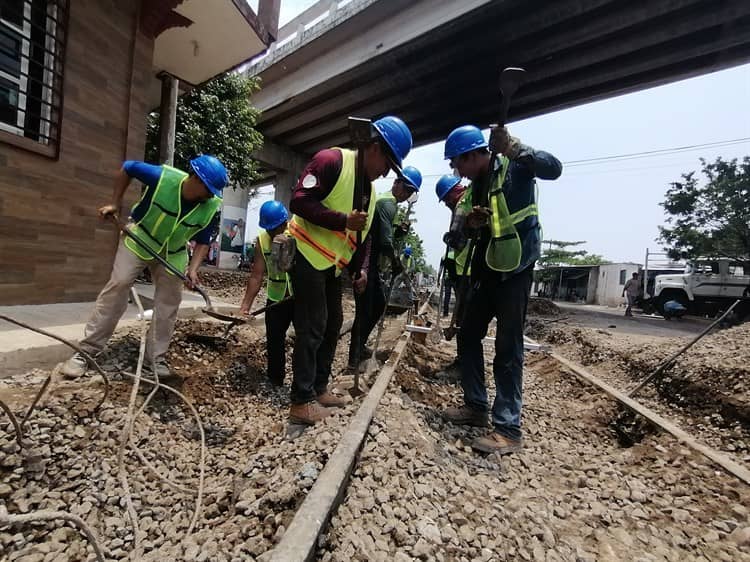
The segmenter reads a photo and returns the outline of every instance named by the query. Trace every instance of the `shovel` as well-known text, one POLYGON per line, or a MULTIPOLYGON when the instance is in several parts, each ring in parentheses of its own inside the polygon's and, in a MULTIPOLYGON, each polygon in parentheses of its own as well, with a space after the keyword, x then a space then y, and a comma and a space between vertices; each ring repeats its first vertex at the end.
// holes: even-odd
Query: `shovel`
MULTIPOLYGON (((191 334, 187 337, 192 341, 203 344, 217 347, 222 346, 227 342, 230 331, 239 324, 244 323, 232 320, 228 323, 221 336, 213 336, 201 334, 191 334)), ((248 319, 253 318, 263 313, 272 308, 292 300, 294 297, 288 297, 282 300, 263 307, 252 312, 248 315, 248 319)))
MULTIPOLYGON (((191 282, 186 275, 173 266, 145 243, 126 226, 121 223, 116 215, 108 215, 120 231, 135 242, 152 257, 165 267, 166 269, 190 286, 191 282)), ((219 312, 214 308, 208 295, 202 287, 196 286, 192 288, 201 295, 205 302, 205 307, 202 312, 218 320, 231 323, 230 328, 234 325, 243 324, 247 321, 245 318, 228 314, 224 314, 219 312)))

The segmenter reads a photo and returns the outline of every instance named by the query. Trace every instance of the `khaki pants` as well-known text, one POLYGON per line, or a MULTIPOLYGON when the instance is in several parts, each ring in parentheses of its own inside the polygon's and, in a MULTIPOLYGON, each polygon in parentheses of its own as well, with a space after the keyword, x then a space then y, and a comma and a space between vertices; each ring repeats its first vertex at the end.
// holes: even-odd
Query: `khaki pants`
POLYGON ((125 247, 121 239, 115 258, 110 279, 98 296, 94 310, 85 327, 85 337, 80 343, 83 350, 93 355, 102 351, 127 308, 129 292, 135 280, 143 269, 148 267, 155 285, 154 312, 147 339, 146 357, 154 361, 164 358, 172 336, 179 306, 181 301, 183 282, 177 277, 167 272, 163 266, 155 261, 146 261, 141 259, 125 247))

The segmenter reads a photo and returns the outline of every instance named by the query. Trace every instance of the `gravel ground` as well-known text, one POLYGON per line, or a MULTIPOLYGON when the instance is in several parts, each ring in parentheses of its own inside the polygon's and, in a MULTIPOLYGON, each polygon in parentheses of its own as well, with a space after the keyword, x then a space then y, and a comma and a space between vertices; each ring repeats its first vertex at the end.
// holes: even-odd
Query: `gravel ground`
MULTIPOLYGON (((275 544, 329 457, 357 404, 352 404, 293 440, 287 439, 288 387, 277 389, 265 382, 265 357, 262 322, 235 329, 226 350, 215 350, 189 342, 188 333, 218 333, 222 326, 213 322, 180 321, 169 356, 173 369, 187 379, 182 388, 201 414, 208 446, 203 514, 192 537, 183 541, 194 507, 198 483, 200 444, 199 431, 190 413, 179 400, 160 391, 135 424, 136 445, 163 475, 194 493, 175 491, 152 475, 130 450, 125 462, 142 536, 143 555, 132 555, 134 534, 126 513, 123 489, 117 477, 119 439, 125 418, 131 385, 127 380, 113 380, 113 392, 97 418, 86 417, 89 408, 101 387, 89 381, 58 381, 26 427, 29 448, 19 451, 9 432, 0 432, 0 502, 13 514, 45 509, 66 510, 81 516, 99 537, 100 544, 108 549, 107 559, 167 561, 188 560, 253 560, 275 544)), ((0 528, 0 560, 28 562, 93 560, 93 552, 77 531, 66 525, 54 523, 0 528)), ((119 331, 100 363, 106 370, 129 369, 138 351, 138 330, 131 328, 119 331)), ((0 397, 20 414, 47 373, 38 371, 1 381, 0 397)), ((334 373, 344 368, 348 344, 347 335, 339 343, 334 373)), ((333 382, 346 382, 339 376, 333 382)))
MULTIPOLYGON (((249 274, 248 272, 233 270, 224 270, 207 267, 202 267, 199 274, 203 285, 208 291, 209 295, 230 304, 240 305, 243 296, 249 274)), ((265 302, 265 285, 257 298, 257 303, 261 303, 265 302)))
MULTIPOLYGON (((750 467, 750 325, 745 325, 709 334, 679 358, 663 379, 645 386, 636 396, 639 401, 658 412, 676 421, 681 427, 710 445, 731 455, 738 462, 750 467)), ((560 353, 584 365, 593 373, 617 388, 625 390, 656 368, 658 364, 690 341, 691 335, 679 338, 620 334, 613 330, 573 327, 531 318, 527 330, 531 337, 553 344, 560 353)))
POLYGON ((332 520, 331 528, 317 555, 322 561, 495 560, 573 561, 670 560, 750 561, 750 490, 665 434, 646 433, 640 442, 629 448, 622 448, 610 424, 619 412, 614 402, 570 376, 561 374, 556 363, 543 357, 530 358, 525 381, 525 452, 507 457, 476 455, 468 446, 472 438, 483 431, 445 424, 438 415, 439 407, 457 402, 460 393, 454 384, 433 377, 438 367, 453 357, 450 348, 428 348, 411 343, 397 374, 397 382, 383 399, 345 499, 332 520))

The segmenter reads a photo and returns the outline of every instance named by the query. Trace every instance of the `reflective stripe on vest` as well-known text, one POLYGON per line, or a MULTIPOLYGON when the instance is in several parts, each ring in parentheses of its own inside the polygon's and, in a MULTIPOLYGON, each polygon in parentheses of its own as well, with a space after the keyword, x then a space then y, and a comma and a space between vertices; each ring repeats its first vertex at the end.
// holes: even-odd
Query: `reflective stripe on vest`
MULTIPOLYGON (((186 215, 181 217, 182 205, 181 187, 184 181, 188 178, 188 174, 175 168, 164 165, 149 206, 141 219, 130 229, 155 252, 165 257, 170 264, 180 271, 185 271, 188 260, 186 245, 192 237, 209 225, 217 211, 221 208, 222 200, 215 196, 198 204, 186 215)), ((140 258, 147 261, 153 259, 148 253, 130 238, 126 238, 125 244, 128 249, 140 258)), ((144 196, 133 208, 137 207, 146 196, 144 191, 144 196)))
MULTIPOLYGON (((297 239, 297 248, 312 266, 319 270, 324 270, 336 266, 336 276, 340 275, 341 270, 349 264, 357 247, 355 231, 334 231, 315 224, 295 214, 289 224, 289 232, 297 239)), ((342 154, 342 167, 337 181, 330 193, 321 202, 326 208, 348 215, 353 209, 353 196, 356 171, 356 151, 337 148, 342 154)), ((370 192, 369 203, 367 211, 368 215, 365 227, 361 235, 362 241, 366 238, 373 220, 376 198, 372 184, 368 181, 370 192)))
POLYGON ((486 263, 490 269, 500 272, 510 272, 515 270, 520 264, 522 256, 522 245, 516 226, 527 218, 538 216, 538 206, 533 203, 511 214, 503 191, 503 187, 509 166, 509 160, 504 157, 499 157, 499 162, 502 167, 491 188, 489 201, 491 212, 490 226, 491 236, 485 254, 486 263))
POLYGON ((267 298, 273 302, 278 302, 284 299, 287 294, 292 294, 292 289, 288 274, 284 272, 278 272, 273 266, 271 258, 271 238, 267 231, 261 229, 258 238, 266 268, 267 276, 267 298))

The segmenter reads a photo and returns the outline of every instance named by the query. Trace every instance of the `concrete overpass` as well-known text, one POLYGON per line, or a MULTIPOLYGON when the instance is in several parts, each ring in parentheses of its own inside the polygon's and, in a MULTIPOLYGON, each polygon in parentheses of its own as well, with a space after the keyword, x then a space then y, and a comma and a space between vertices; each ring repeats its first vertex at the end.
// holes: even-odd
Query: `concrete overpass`
POLYGON ((442 139, 455 126, 469 122, 484 126, 494 121, 498 106, 497 75, 502 66, 522 66, 528 70, 528 80, 515 97, 509 120, 517 120, 737 65, 750 60, 750 3, 746 0, 469 0, 352 0, 346 2, 321 1, 279 31, 279 39, 263 57, 253 62, 246 72, 262 78, 262 90, 251 100, 263 113, 258 125, 268 143, 257 155, 269 175, 276 175, 283 200, 307 156, 324 147, 347 143, 347 115, 376 117, 390 112, 400 116, 410 125, 417 145, 442 139))

